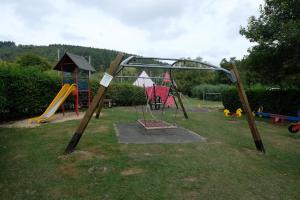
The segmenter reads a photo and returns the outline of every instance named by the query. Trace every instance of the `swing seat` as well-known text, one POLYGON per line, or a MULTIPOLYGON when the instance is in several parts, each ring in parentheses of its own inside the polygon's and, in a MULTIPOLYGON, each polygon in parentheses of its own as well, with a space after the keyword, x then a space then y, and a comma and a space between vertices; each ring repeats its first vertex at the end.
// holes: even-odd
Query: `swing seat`
POLYGON ((171 124, 161 120, 148 120, 141 119, 137 120, 144 128, 148 130, 155 129, 164 129, 173 128, 177 128, 177 126, 171 124))

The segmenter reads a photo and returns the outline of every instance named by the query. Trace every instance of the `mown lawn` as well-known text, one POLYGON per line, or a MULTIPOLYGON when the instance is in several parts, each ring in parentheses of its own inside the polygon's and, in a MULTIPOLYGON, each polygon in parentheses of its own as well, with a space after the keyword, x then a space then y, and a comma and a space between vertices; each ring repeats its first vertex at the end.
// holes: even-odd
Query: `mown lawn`
POLYGON ((190 106, 206 106, 210 107, 210 112, 197 112, 189 113, 190 119, 186 121, 179 112, 177 118, 177 123, 207 138, 207 143, 179 144, 119 144, 112 124, 119 121, 126 122, 133 122, 136 118, 135 109, 127 107, 123 107, 104 110, 104 114, 100 120, 92 119, 75 153, 67 156, 61 155, 79 122, 75 120, 54 124, 47 124, 34 128, 12 129, 0 128, 0 199, 165 199, 299 199, 300 193, 300 134, 292 135, 288 133, 286 126, 275 126, 264 120, 258 120, 257 124, 267 151, 266 155, 256 152, 245 118, 240 118, 236 124, 224 118, 222 111, 217 108, 216 104, 210 102, 203 105, 202 101, 194 100, 189 100, 190 106))

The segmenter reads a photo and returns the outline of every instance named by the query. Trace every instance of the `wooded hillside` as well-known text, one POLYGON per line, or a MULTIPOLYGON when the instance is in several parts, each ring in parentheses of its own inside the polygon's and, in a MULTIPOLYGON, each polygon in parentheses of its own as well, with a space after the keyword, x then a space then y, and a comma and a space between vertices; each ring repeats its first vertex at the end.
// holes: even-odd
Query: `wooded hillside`
MULTIPOLYGON (((104 69, 108 67, 110 63, 116 56, 118 52, 114 50, 103 49, 88 47, 69 45, 55 44, 51 44, 47 46, 25 45, 17 45, 13 42, 7 41, 0 41, 0 60, 5 61, 14 61, 18 57, 24 54, 28 54, 28 53, 41 56, 47 58, 52 65, 57 61, 58 55, 58 48, 60 52, 60 57, 65 53, 63 52, 69 51, 75 54, 83 56, 87 58, 87 60, 90 55, 91 59, 91 63, 98 72, 100 69, 104 69)), ((125 55, 130 55, 128 54, 125 53, 125 55)))

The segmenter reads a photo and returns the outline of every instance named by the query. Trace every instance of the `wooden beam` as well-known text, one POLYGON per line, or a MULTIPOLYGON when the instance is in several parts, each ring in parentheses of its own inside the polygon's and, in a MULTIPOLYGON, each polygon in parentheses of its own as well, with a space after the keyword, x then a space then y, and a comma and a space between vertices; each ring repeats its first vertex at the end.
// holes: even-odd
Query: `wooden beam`
POLYGON ((104 98, 102 98, 98 106, 98 109, 97 109, 95 118, 99 119, 100 113, 104 105, 103 106, 104 102, 104 98))
MULTIPOLYGON (((108 87, 109 86, 106 87, 102 85, 101 84, 96 94, 94 97, 89 108, 85 114, 79 125, 76 130, 66 149, 65 150, 65 154, 67 154, 73 152, 79 142, 80 139, 84 132, 84 131, 88 124, 92 116, 100 102, 103 101, 104 98, 106 94, 108 87)), ((123 54, 118 54, 114 61, 112 62, 111 63, 108 72, 108 74, 114 77, 119 65, 121 62, 124 56, 123 54)), ((100 104, 101 107, 104 104, 100 104)))
POLYGON ((182 101, 179 93, 177 90, 177 87, 174 80, 173 79, 172 72, 170 68, 169 72, 171 83, 171 89, 175 91, 175 95, 177 98, 180 106, 184 115, 185 119, 188 119, 188 116, 182 101))
POLYGON ((175 86, 174 87, 175 94, 178 100, 180 106, 183 112, 185 119, 188 119, 188 116, 184 106, 181 98, 180 95, 175 86))
POLYGON ((262 152, 265 153, 265 151, 263 143, 257 128, 255 122, 254 117, 252 114, 252 113, 244 88, 240 78, 239 73, 236 66, 232 62, 231 67, 232 69, 230 70, 234 73, 236 80, 236 84, 238 92, 243 108, 245 112, 250 130, 257 150, 262 152))

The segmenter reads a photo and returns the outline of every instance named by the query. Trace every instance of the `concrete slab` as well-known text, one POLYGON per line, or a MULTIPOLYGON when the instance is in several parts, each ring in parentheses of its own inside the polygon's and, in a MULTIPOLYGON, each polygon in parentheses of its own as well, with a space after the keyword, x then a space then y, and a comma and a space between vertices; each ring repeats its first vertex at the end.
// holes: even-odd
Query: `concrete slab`
POLYGON ((173 128, 165 129, 160 129, 146 130, 142 125, 137 122, 133 123, 119 123, 115 124, 116 133, 118 137, 119 143, 129 143, 140 144, 163 143, 186 143, 205 142, 207 139, 193 132, 182 127, 173 128))

